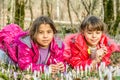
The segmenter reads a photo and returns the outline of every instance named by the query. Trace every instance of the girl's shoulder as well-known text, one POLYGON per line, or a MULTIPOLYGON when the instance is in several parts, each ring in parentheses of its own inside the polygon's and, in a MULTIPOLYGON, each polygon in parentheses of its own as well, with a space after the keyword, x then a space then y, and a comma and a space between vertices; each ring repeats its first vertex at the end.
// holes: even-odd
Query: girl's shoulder
POLYGON ((28 32, 24 32, 22 33, 17 36, 16 35, 15 42, 19 45, 20 44, 24 44, 28 46, 30 49, 31 47, 31 39, 29 35, 28 36, 28 32))
POLYGON ((75 34, 66 34, 65 39, 70 39, 76 36, 77 35, 79 34, 77 33, 75 34))
POLYGON ((53 43, 53 44, 58 46, 58 48, 62 48, 64 45, 62 39, 59 37, 54 37, 54 39, 52 43, 53 43))
POLYGON ((66 35, 65 41, 72 42, 72 43, 77 42, 84 42, 85 41, 83 35, 81 33, 77 33, 75 34, 71 34, 67 36, 66 35))
POLYGON ((28 36, 26 36, 23 38, 21 38, 21 42, 22 42, 28 46, 29 48, 33 47, 31 45, 31 41, 30 36, 26 35, 28 36))
POLYGON ((103 44, 107 46, 111 46, 111 45, 115 44, 115 42, 112 38, 111 39, 109 35, 105 34, 103 34, 100 41, 100 44, 103 44))
POLYGON ((64 42, 70 42, 75 39, 78 34, 78 33, 74 34, 67 34, 64 39, 64 42))

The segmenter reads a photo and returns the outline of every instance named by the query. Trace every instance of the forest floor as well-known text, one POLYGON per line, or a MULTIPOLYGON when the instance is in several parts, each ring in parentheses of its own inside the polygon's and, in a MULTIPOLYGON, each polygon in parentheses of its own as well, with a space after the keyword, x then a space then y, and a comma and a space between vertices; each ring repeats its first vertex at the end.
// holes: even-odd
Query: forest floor
MULTIPOLYGON (((118 65, 120 66, 120 52, 115 52, 114 54, 113 52, 110 58, 111 60, 111 65, 115 66, 118 65)), ((115 35, 117 36, 113 37, 113 39, 116 43, 120 45, 120 35, 115 35)))

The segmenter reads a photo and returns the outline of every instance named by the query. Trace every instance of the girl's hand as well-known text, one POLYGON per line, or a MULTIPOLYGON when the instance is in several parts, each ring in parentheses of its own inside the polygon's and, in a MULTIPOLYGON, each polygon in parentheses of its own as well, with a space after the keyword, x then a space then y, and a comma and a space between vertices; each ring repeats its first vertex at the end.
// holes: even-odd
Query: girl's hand
POLYGON ((101 48, 99 48, 96 52, 96 56, 97 60, 100 60, 101 61, 103 57, 107 52, 107 48, 105 46, 101 46, 101 48))
POLYGON ((56 73, 58 72, 58 68, 57 64, 51 64, 49 67, 50 70, 51 68, 51 73, 55 74, 56 73))
POLYGON ((92 71, 96 70, 96 66, 98 62, 97 62, 95 58, 93 61, 92 59, 91 67, 92 65, 91 70, 92 71))
POLYGON ((63 63, 62 62, 58 62, 60 63, 57 63, 58 68, 60 72, 64 72, 64 70, 65 68, 63 63))
POLYGON ((104 51, 104 54, 107 53, 107 47, 105 45, 101 45, 101 47, 104 51))

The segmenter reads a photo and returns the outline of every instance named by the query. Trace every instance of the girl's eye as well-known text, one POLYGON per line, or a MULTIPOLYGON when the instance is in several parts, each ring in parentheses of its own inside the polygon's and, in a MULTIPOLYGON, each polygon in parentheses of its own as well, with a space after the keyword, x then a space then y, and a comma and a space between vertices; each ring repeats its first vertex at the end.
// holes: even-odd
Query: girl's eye
POLYGON ((52 33, 54 31, 50 30, 49 29, 48 33, 52 33))
POLYGON ((96 34, 100 34, 101 32, 102 31, 97 31, 96 34))
POLYGON ((88 31, 88 32, 86 33, 91 34, 93 33, 88 31))
POLYGON ((44 32, 40 31, 39 30, 39 34, 42 34, 44 32))

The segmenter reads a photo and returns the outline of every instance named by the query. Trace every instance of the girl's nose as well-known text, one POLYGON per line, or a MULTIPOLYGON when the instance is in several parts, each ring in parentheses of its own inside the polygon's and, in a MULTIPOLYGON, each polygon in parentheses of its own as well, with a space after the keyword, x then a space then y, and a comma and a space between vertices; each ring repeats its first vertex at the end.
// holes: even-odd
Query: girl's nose
POLYGON ((46 33, 44 33, 44 37, 47 37, 49 35, 46 33))
POLYGON ((93 33, 92 36, 95 37, 96 37, 96 33, 93 33))

